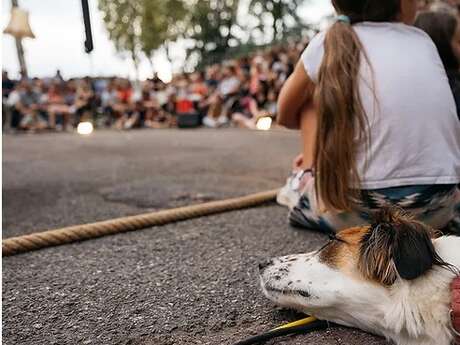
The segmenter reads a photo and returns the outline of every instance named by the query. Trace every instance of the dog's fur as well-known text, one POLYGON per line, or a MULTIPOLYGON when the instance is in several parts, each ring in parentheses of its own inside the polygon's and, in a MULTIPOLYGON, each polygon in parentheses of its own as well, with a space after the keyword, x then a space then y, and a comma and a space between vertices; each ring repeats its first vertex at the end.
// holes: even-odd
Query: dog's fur
POLYGON ((449 312, 451 295, 449 287, 460 268, 460 237, 444 236, 435 239, 433 231, 425 225, 395 211, 383 211, 372 226, 353 228, 341 232, 320 250, 308 254, 294 255, 273 259, 259 265, 262 288, 265 295, 276 304, 298 310, 332 322, 361 329, 384 336, 399 345, 450 345, 453 337, 449 312))

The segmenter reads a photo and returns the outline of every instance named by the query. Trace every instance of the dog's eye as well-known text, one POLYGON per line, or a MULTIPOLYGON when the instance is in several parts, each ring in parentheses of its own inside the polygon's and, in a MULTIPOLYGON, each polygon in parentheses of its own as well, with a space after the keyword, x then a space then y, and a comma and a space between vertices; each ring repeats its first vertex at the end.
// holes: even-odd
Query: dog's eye
POLYGON ((325 249, 329 246, 334 243, 334 240, 332 239, 329 241, 318 250, 318 253, 322 252, 325 249))
POLYGON ((331 233, 328 235, 331 242, 336 241, 344 243, 348 243, 342 239, 338 237, 337 236, 335 233, 331 233))
POLYGON ((318 250, 318 253, 322 252, 324 250, 331 245, 337 242, 346 243, 348 243, 342 239, 337 237, 335 233, 330 233, 329 235, 328 233, 329 241, 318 250))

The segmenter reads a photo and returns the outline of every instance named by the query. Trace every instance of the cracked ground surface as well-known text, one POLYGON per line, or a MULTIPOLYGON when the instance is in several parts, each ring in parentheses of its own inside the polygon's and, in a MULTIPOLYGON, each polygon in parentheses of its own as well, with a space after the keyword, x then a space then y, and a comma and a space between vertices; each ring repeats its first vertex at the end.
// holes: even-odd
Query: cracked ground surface
MULTIPOLYGON (((290 311, 278 309, 263 297, 258 286, 256 263, 267 257, 310 251, 317 248, 327 240, 321 234, 291 229, 286 222, 286 210, 273 204, 262 207, 227 213, 20 255, 3 259, 3 344, 127 344, 139 345, 188 344, 230 344, 284 322, 302 317, 290 311)), ((101 220, 240 195, 275 188, 282 184, 298 147, 296 134, 288 131, 256 132, 237 130, 202 130, 186 131, 163 130, 122 132, 101 131, 86 139, 72 134, 3 136, 3 238, 46 229, 101 220)), ((347 344, 386 345, 384 340, 353 329, 332 328, 326 331, 282 339, 275 344, 302 344, 325 345, 347 344)))

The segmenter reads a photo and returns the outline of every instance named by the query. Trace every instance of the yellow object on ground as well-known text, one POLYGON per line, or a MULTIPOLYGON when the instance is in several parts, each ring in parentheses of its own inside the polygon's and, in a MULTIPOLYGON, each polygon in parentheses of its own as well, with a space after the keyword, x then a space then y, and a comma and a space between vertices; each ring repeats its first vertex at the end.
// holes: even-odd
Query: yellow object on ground
POLYGON ((306 318, 293 322, 277 327, 272 330, 275 330, 286 329, 294 327, 299 326, 305 325, 313 322, 318 320, 315 317, 311 316, 306 318))

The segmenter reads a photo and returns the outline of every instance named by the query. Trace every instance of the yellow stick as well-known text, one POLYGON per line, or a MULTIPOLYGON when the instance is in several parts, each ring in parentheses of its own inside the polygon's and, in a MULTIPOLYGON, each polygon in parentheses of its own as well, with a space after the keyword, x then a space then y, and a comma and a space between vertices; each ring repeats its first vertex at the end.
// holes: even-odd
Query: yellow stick
POLYGON ((277 330, 290 328, 294 327, 308 324, 313 322, 317 320, 315 317, 311 316, 300 320, 283 325, 275 328, 271 331, 277 330))

